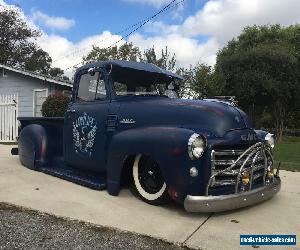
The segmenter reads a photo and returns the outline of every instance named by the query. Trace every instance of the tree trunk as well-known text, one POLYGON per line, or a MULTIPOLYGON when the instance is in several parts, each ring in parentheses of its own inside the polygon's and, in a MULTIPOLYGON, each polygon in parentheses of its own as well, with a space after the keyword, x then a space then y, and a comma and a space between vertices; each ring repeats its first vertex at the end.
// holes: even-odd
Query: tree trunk
POLYGON ((275 102, 277 103, 273 106, 275 107, 274 114, 276 115, 275 128, 277 141, 282 141, 283 131, 284 127, 285 109, 282 103, 278 102, 275 102))

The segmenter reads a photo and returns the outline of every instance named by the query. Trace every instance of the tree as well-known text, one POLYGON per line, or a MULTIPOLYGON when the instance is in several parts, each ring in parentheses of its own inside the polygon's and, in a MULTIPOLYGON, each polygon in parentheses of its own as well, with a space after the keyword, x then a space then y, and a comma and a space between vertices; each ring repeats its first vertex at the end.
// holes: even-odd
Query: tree
POLYGON ((22 66, 35 51, 36 51, 37 47, 35 43, 29 39, 34 39, 40 35, 39 31, 30 28, 20 15, 20 11, 18 9, 5 7, 2 6, 0 9, 0 63, 12 66, 19 65, 17 66, 22 66))
POLYGON ((31 56, 26 60, 24 68, 25 68, 25 70, 33 71, 37 73, 46 74, 51 73, 48 71, 52 68, 51 67, 52 60, 48 53, 44 51, 41 49, 37 49, 37 50, 33 52, 31 56))
POLYGON ((61 69, 57 67, 53 67, 55 68, 51 68, 48 73, 49 73, 50 76, 55 77, 63 77, 64 71, 61 69))
POLYGON ((167 45, 164 51, 164 48, 161 52, 161 57, 158 58, 155 51, 155 48, 153 47, 144 51, 143 56, 139 57, 141 61, 154 64, 166 70, 173 71, 174 71, 177 69, 175 68, 176 64, 176 58, 174 53, 171 57, 169 50, 168 52, 168 50, 167 45))
POLYGON ((156 54, 154 47, 151 48, 144 51, 142 55, 139 48, 135 46, 131 43, 126 43, 118 47, 114 46, 107 48, 93 47, 93 49, 89 52, 87 56, 83 57, 83 61, 86 63, 93 61, 117 60, 138 61, 146 62, 148 63, 152 63, 164 69, 168 70, 175 71, 176 60, 175 53, 171 56, 169 52, 167 47, 161 52, 161 56, 159 58, 156 54))
POLYGON ((16 7, 10 7, 0 6, 0 63, 8 66, 17 67, 38 73, 41 73, 47 75, 51 67, 52 60, 48 53, 43 50, 36 45, 35 39, 41 35, 40 31, 31 27, 30 27, 26 21, 22 16, 19 9, 16 7))
POLYGON ((221 95, 223 91, 223 87, 222 83, 223 83, 221 75, 216 73, 212 67, 206 64, 202 63, 203 64, 197 64, 193 69, 194 74, 194 78, 192 82, 191 89, 195 92, 196 96, 194 97, 199 98, 207 98, 219 95, 221 95))
POLYGON ((240 105, 248 112, 257 127, 261 125, 261 118, 264 113, 270 113, 273 119, 278 139, 281 139, 285 121, 288 110, 295 109, 295 104, 300 92, 299 87, 300 74, 299 67, 300 52, 299 48, 300 34, 300 25, 284 28, 279 25, 272 25, 270 26, 260 26, 246 27, 241 35, 237 38, 230 41, 217 55, 216 72, 222 75, 224 82, 224 94, 236 96, 240 105))
POLYGON ((94 46, 93 45, 93 49, 89 52, 87 56, 83 57, 83 62, 88 63, 92 61, 96 61, 115 60, 124 60, 137 61, 140 57, 140 52, 139 48, 135 46, 131 43, 126 43, 120 46, 121 47, 114 46, 107 48, 102 48, 94 46))

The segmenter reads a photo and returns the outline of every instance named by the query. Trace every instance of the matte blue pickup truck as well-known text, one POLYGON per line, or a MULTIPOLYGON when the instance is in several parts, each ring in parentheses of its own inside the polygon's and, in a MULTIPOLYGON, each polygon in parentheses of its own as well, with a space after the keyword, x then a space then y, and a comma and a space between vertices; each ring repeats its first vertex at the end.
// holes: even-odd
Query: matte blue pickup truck
POLYGON ((106 61, 85 65, 76 71, 71 101, 64 118, 32 118, 28 117, 20 118, 20 133, 18 143, 18 152, 21 163, 28 168, 43 172, 99 190, 106 189, 112 195, 117 195, 123 186, 129 185, 133 193, 149 204, 160 205, 172 200, 184 205, 186 210, 192 212, 216 212, 234 209, 251 205, 268 199, 275 195, 280 189, 279 167, 275 168, 272 153, 274 142, 274 136, 267 132, 253 129, 245 113, 232 103, 217 99, 199 100, 190 100, 178 99, 174 90, 182 79, 179 75, 166 71, 151 64, 123 61, 106 61))

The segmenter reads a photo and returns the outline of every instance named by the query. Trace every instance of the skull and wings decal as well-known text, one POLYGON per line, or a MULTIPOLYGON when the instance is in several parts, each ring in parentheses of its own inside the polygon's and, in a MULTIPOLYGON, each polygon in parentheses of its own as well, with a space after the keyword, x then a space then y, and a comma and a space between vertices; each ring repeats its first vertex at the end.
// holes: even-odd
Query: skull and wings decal
POLYGON ((97 131, 97 123, 95 119, 95 118, 89 116, 85 113, 84 112, 83 116, 78 117, 73 123, 73 140, 75 148, 75 152, 83 156, 86 156, 91 157, 92 153, 92 149, 94 145, 97 131))

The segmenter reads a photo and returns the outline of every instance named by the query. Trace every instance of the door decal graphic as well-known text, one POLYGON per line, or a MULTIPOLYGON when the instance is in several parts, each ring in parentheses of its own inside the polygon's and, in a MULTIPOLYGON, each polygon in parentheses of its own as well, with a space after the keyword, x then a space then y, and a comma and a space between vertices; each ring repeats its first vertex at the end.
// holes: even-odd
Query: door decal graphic
POLYGON ((84 112, 83 116, 78 117, 73 123, 73 140, 75 148, 75 152, 80 155, 84 157, 91 157, 92 153, 92 149, 94 145, 97 129, 97 123, 95 119, 95 118, 89 116, 85 113, 84 112))

